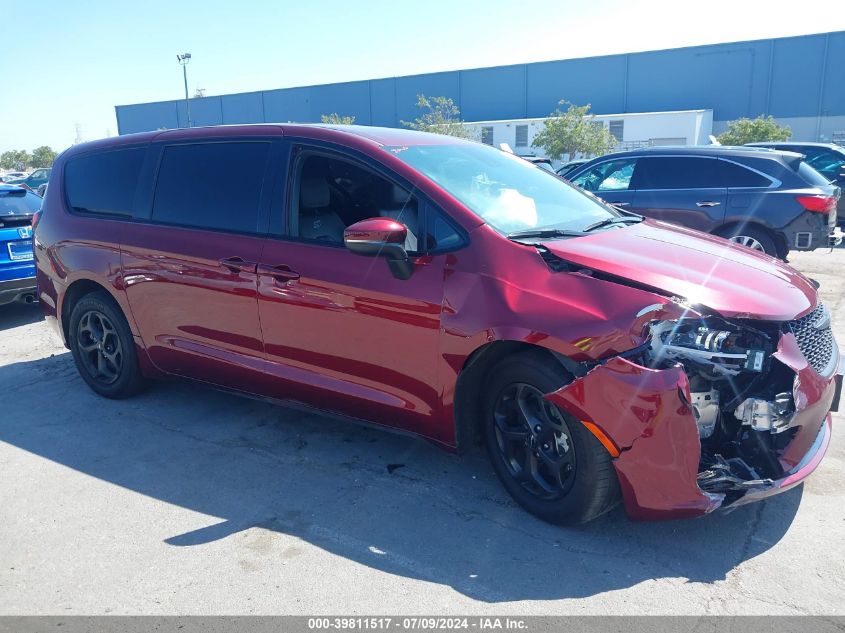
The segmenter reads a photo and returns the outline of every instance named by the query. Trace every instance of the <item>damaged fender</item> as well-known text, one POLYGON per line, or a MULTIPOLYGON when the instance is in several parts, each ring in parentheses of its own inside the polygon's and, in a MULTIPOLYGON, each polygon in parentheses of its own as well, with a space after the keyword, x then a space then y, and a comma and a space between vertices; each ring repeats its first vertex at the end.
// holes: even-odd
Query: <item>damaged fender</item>
POLYGON ((598 428, 618 449, 619 455, 613 462, 618 476, 626 510, 631 518, 645 520, 699 516, 710 512, 721 505, 725 495, 705 493, 696 485, 701 449, 698 429, 689 403, 690 391, 687 376, 680 366, 659 370, 649 369, 617 357, 593 369, 584 376, 546 396, 549 401, 583 422, 598 428))

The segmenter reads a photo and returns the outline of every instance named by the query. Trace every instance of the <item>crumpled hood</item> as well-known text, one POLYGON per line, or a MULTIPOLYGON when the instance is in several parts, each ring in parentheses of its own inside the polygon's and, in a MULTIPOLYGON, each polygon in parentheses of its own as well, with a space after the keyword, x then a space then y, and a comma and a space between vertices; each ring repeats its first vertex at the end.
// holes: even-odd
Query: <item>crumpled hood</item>
POLYGON ((576 265, 631 280, 686 299, 692 304, 706 306, 724 316, 777 321, 791 320, 809 311, 816 303, 816 290, 808 279, 781 261, 713 236, 662 222, 647 220, 624 228, 607 230, 579 238, 543 241, 542 245, 560 258, 576 265))

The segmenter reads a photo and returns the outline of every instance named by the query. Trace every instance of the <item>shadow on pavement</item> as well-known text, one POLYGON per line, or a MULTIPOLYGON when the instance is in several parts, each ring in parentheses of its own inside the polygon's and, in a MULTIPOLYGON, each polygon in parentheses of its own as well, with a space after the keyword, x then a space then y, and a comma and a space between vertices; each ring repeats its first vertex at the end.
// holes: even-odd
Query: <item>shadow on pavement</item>
POLYGON ((472 598, 489 602, 578 598, 632 586, 651 579, 670 577, 705 583, 723 580, 734 567, 774 546, 788 529, 801 502, 801 487, 767 501, 696 520, 656 523, 631 523, 620 509, 584 527, 565 529, 542 523, 515 506, 497 482, 482 453, 458 458, 418 440, 241 398, 185 383, 160 383, 136 399, 116 402, 95 397, 77 376, 69 353, 50 358, 0 367, 0 390, 39 398, 37 410, 21 405, 0 418, 0 440, 109 483, 210 516, 186 533, 173 534, 165 541, 172 546, 197 548, 254 527, 293 535, 334 554, 388 573, 447 585, 472 598), (61 412, 60 420, 43 412, 61 412))
POLYGON ((38 322, 44 318, 41 309, 37 303, 33 304, 26 304, 17 302, 0 306, 0 331, 9 329, 38 322))

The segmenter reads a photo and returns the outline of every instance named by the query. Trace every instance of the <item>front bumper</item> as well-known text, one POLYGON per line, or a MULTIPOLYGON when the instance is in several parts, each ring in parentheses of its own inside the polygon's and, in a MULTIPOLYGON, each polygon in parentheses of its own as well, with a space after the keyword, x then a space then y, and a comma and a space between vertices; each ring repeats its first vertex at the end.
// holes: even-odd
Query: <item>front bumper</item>
POLYGON ((704 492, 697 484, 702 450, 697 427, 689 401, 689 383, 683 368, 678 366, 667 369, 650 369, 621 358, 613 358, 555 392, 545 396, 549 401, 576 418, 597 428, 619 450, 614 462, 627 514, 634 520, 655 520, 701 516, 724 506, 734 506, 759 500, 787 490, 798 484, 817 468, 829 445, 832 420, 829 412, 837 392, 837 378, 820 376, 806 362, 798 349, 794 336, 789 334, 782 337, 775 357, 796 373, 793 389, 796 405, 792 426, 797 427, 791 441, 778 457, 785 475, 767 486, 750 489, 742 495, 704 492))
POLYGON ((29 278, 0 281, 0 305, 16 302, 34 303, 37 299, 36 292, 36 281, 34 277, 29 278))
POLYGON ((814 441, 802 460, 782 478, 773 482, 770 488, 762 490, 751 490, 731 505, 733 507, 764 499, 788 490, 803 482, 817 468, 827 451, 830 441, 832 430, 832 416, 828 414, 821 425, 814 441))

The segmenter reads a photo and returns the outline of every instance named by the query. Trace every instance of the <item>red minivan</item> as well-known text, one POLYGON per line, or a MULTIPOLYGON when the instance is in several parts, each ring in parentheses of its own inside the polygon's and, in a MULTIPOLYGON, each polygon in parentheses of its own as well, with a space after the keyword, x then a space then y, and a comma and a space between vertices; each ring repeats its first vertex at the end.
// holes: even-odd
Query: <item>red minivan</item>
POLYGON ((405 430, 453 451, 484 444, 497 474, 515 501, 544 520, 565 524, 589 521, 622 501, 632 519, 689 517, 767 497, 798 484, 817 467, 827 448, 841 380, 838 349, 814 283, 783 263, 725 240, 620 211, 526 161, 482 144, 413 131, 349 126, 255 125, 160 131, 77 145, 59 156, 34 234, 39 300, 71 352, 82 378, 100 395, 119 399, 137 393, 150 378, 173 376, 405 430))

